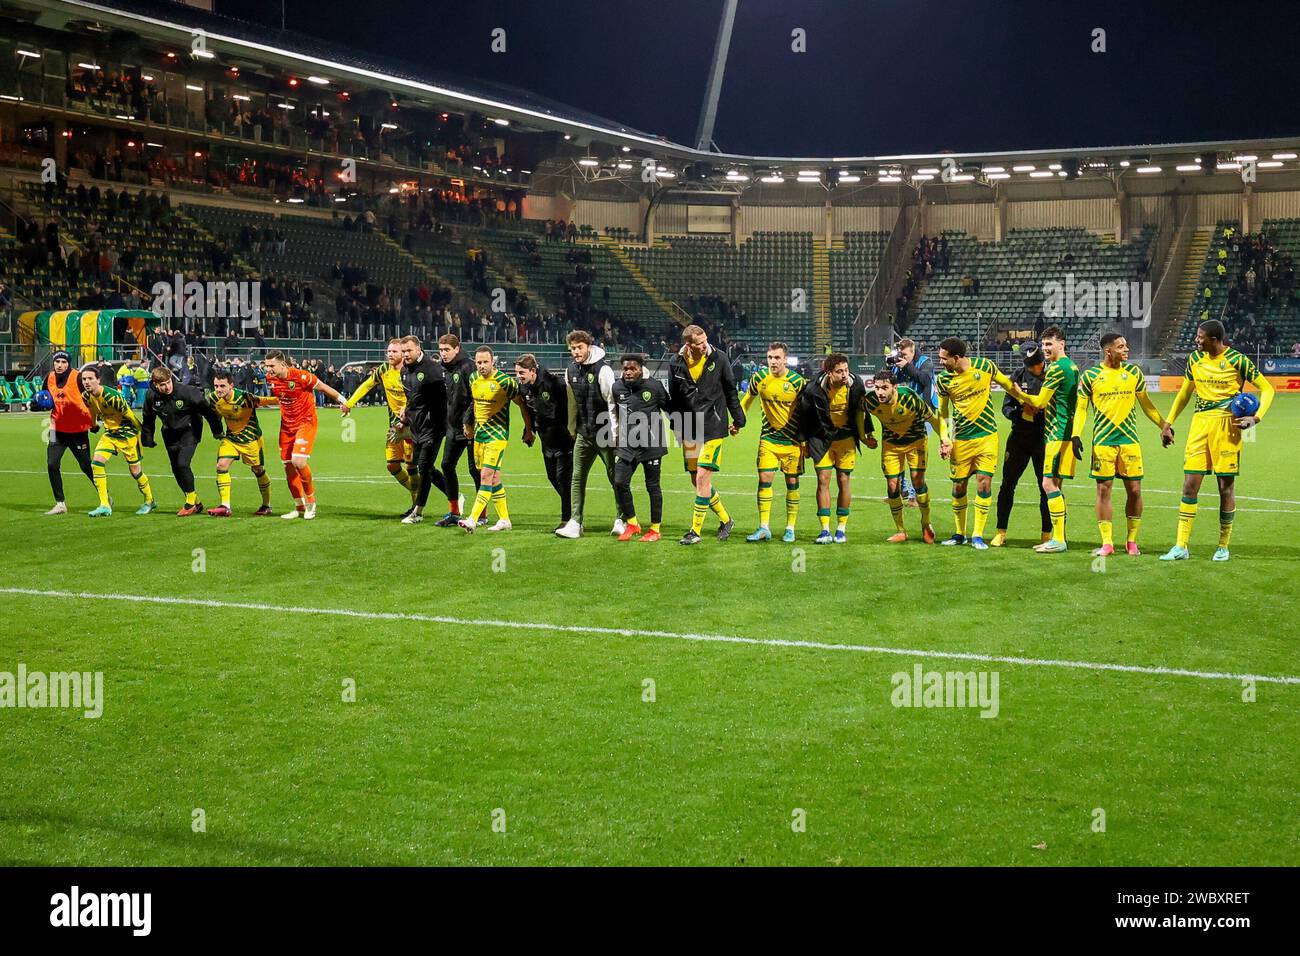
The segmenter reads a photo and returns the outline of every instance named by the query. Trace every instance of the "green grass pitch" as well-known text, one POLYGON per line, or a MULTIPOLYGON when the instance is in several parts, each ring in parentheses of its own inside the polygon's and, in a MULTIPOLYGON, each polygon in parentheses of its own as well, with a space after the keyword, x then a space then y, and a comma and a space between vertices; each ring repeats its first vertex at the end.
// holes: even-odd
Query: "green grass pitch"
MULTIPOLYGON (((0 671, 103 671, 105 704, 99 720, 68 710, 0 709, 0 862, 8 864, 1086 864, 1296 864, 1300 684, 1256 682, 1253 701, 1238 675, 1300 676, 1296 618, 1300 576, 1300 402, 1284 395, 1245 452, 1231 563, 1208 561, 1217 539, 1217 494, 1206 484, 1189 563, 1158 562, 1173 539, 1187 417, 1178 423, 1178 448, 1166 451, 1142 420, 1148 471, 1141 558, 1117 557, 1096 568, 1092 481, 1069 483, 1071 552, 1036 556, 1037 516, 1031 481, 1023 483, 1007 549, 987 551, 883 543, 891 528, 875 451, 860 458, 847 547, 815 547, 813 476, 805 475, 799 543, 753 545, 756 425, 728 444, 718 485, 738 525, 734 538, 687 548, 677 546, 692 499, 675 450, 666 469, 666 540, 653 546, 612 540, 613 497, 601 474, 592 476, 585 540, 555 540, 558 511, 537 450, 512 444, 504 477, 516 530, 500 536, 396 523, 406 494, 383 470, 381 409, 361 409, 353 443, 326 408, 314 461, 321 517, 313 523, 250 519, 257 488, 236 464, 235 520, 172 517, 180 499, 161 448, 145 454, 162 511, 137 519, 137 493, 120 461, 109 465, 118 514, 91 522, 92 488, 64 458, 71 515, 50 519, 40 415, 0 415, 0 538, 4 616, 0 671), (1000 711, 893 707, 891 676, 919 664, 929 671, 997 671, 1000 711), (1065 667, 1051 660, 1182 669, 1211 676, 1065 667), (200 607, 106 599, 111 594, 215 601, 200 607), (680 639, 682 635, 732 636, 758 643, 680 639), (938 652, 933 658, 883 652, 881 647, 938 652), (877 648, 849 652, 776 641, 877 648), (1027 660, 945 659, 945 652, 1027 660), (282 610, 290 607, 361 612, 360 616, 282 610)), ((932 438, 934 524, 950 534, 949 483, 932 438)), ((214 505, 213 440, 206 438, 195 461, 202 497, 214 505)), ((279 465, 271 466, 277 510, 288 501, 279 465)), ((262 414, 273 447, 276 413, 262 414)), ((778 488, 773 524, 785 515, 778 488)))

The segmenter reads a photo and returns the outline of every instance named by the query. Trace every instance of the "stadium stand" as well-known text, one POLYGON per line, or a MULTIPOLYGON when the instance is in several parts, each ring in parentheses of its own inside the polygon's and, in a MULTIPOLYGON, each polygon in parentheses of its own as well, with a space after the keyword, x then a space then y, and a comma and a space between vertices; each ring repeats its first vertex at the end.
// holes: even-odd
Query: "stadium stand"
POLYGON ((1193 350, 1197 324, 1207 318, 1223 320, 1234 348, 1253 353, 1300 341, 1300 302, 1295 283, 1294 257, 1300 253, 1300 219, 1265 220, 1261 233, 1242 235, 1239 220, 1220 220, 1213 230, 1200 263, 1197 280, 1168 347, 1175 353, 1193 350), (1218 273, 1222 262, 1223 274, 1218 273))
POLYGON ((811 232, 757 232, 734 248, 725 240, 700 237, 668 237, 649 247, 625 247, 628 257, 663 296, 681 303, 704 296, 716 296, 727 302, 737 302, 749 319, 744 335, 750 343, 777 339, 785 341, 793 350, 808 353, 814 348, 815 326, 813 239, 811 232), (805 312, 792 312, 792 293, 796 288, 805 290, 805 312))
MULTIPOLYGON (((916 317, 906 330, 926 350, 933 351, 943 337, 956 334, 981 347, 991 344, 1001 331, 1031 329, 1042 314, 1046 282, 1063 282, 1067 274, 1073 274, 1075 282, 1135 282, 1147 259, 1155 227, 1148 225, 1134 241, 1116 245, 1082 228, 1045 228, 1012 230, 1005 241, 980 242, 963 231, 946 232, 951 264, 946 272, 937 271, 922 285, 916 317)), ((1058 318, 1072 341, 1084 345, 1113 323, 1109 318, 1058 318)))
POLYGON ((833 240, 828 251, 830 273, 832 338, 837 347, 852 341, 853 326, 859 309, 865 298, 889 237, 887 232, 846 232, 840 240, 833 240))

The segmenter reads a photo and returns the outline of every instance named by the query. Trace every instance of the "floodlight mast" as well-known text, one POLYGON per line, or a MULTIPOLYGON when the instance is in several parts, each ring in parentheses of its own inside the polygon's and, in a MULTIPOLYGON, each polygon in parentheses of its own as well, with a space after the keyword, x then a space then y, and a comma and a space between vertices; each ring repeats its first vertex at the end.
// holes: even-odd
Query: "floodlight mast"
POLYGON ((701 151, 713 151, 713 133, 717 108, 732 32, 738 0, 724 0, 723 9, 696 136, 696 148, 701 151))

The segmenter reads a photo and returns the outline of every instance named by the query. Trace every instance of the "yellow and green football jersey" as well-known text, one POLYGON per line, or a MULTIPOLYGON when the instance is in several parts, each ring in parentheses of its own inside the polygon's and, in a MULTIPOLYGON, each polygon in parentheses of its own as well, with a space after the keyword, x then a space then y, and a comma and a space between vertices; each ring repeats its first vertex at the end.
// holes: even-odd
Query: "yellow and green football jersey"
POLYGON ((1212 357, 1206 351, 1195 351, 1188 358, 1184 378, 1194 384, 1196 395, 1195 413, 1206 413, 1219 417, 1231 417, 1230 405, 1233 397, 1241 391, 1244 383, 1256 383, 1260 376, 1258 369, 1250 359, 1235 349, 1228 346, 1218 357, 1212 357))
POLYGON ((1073 416, 1076 408, 1080 373, 1077 363, 1063 355, 1048 366, 1040 393, 1048 393, 1050 397, 1045 408, 1044 442, 1070 440, 1073 435, 1073 416))
POLYGON ((1146 384, 1142 370, 1135 365, 1125 362, 1115 369, 1102 364, 1094 366, 1082 374, 1079 385, 1080 395, 1092 404, 1095 410, 1092 445, 1113 446, 1138 443, 1136 413, 1139 395, 1146 394, 1146 384))
POLYGON ((763 415, 763 421, 760 439, 779 444, 798 444, 799 438, 794 417, 797 400, 807 381, 801 374, 793 370, 788 370, 780 377, 774 376, 768 368, 762 366, 751 375, 742 405, 747 412, 754 400, 759 401, 763 415))
POLYGON ((481 443, 507 440, 509 433, 509 403, 519 393, 518 380, 497 369, 486 375, 476 371, 470 376, 469 387, 474 410, 475 430, 474 441, 481 443))
POLYGON ((119 391, 106 385, 98 397, 87 391, 82 392, 88 410, 95 419, 103 423, 106 436, 121 440, 133 438, 139 434, 139 425, 133 411, 119 391))
POLYGON ((970 359, 970 366, 964 371, 955 373, 944 370, 937 378, 937 388, 941 398, 947 398, 951 408, 956 440, 970 440, 997 434, 998 422, 991 390, 995 376, 1003 375, 991 360, 979 357, 970 359))
POLYGON ((910 444, 926 437, 925 422, 934 415, 933 411, 915 391, 905 386, 898 386, 894 400, 891 404, 881 403, 874 391, 868 390, 866 397, 866 410, 881 421, 886 443, 898 445, 910 444))
POLYGON ((225 437, 234 442, 241 444, 248 444, 256 441, 262 434, 256 411, 259 404, 255 396, 238 389, 233 389, 230 399, 219 399, 214 389, 205 392, 205 399, 221 418, 225 426, 225 437))

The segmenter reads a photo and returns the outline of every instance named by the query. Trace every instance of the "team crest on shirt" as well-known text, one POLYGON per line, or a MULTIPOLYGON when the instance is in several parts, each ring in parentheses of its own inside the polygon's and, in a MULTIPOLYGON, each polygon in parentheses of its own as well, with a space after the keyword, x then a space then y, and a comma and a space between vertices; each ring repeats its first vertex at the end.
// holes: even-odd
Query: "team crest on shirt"
POLYGON ((416 377, 418 381, 423 381, 425 376, 424 372, 419 372, 416 377))
POLYGON ((588 373, 586 377, 588 382, 588 383, 592 383, 594 380, 594 376, 592 373, 588 373))
POLYGON ((453 374, 453 382, 459 383, 460 378, 460 373, 458 372, 453 374))
POLYGON ((544 400, 549 401, 550 397, 549 392, 543 391, 541 394, 541 398, 544 400))
POLYGON ((641 396, 643 401, 647 402, 651 400, 652 396, 650 391, 647 390, 642 392, 641 396))
POLYGON ((973 376, 974 380, 979 381, 981 378, 981 371, 975 371, 973 376))
POLYGON ((715 363, 710 362, 706 368, 706 371, 713 371, 716 363, 715 363))
POLYGON ((178 398, 175 402, 175 406, 179 409, 179 408, 183 408, 184 402, 178 398))

